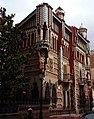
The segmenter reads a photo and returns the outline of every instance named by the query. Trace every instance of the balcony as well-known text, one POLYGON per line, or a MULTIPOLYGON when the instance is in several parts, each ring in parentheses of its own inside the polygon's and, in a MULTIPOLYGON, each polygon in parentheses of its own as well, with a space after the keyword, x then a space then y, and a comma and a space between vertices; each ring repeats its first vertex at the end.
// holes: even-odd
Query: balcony
POLYGON ((85 84, 85 82, 83 81, 79 81, 79 85, 82 86, 86 85, 85 84))
POLYGON ((63 74, 63 82, 71 82, 72 80, 72 78, 70 74, 63 74))
POLYGON ((85 68, 86 70, 90 70, 90 65, 86 65, 85 68))
POLYGON ((68 90, 69 88, 70 83, 72 83, 72 79, 73 79, 72 75, 68 73, 69 74, 63 74, 63 79, 62 80, 58 80, 58 84, 63 86, 64 91, 65 90, 68 90))
POLYGON ((84 86, 86 84, 89 86, 91 86, 91 80, 90 80, 86 78, 80 78, 78 82, 80 86, 84 86))

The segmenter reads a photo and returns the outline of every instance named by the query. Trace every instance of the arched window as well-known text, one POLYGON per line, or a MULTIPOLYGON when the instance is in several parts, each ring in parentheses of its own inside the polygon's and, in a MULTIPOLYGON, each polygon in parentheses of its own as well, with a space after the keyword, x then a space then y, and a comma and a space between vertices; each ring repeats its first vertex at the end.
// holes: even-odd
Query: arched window
POLYGON ((67 104, 69 110, 70 106, 70 100, 69 91, 67 91, 67 93, 68 105, 67 104))
POLYGON ((31 46, 34 42, 34 33, 32 33, 31 42, 31 46))
POLYGON ((33 88, 31 94, 32 92, 32 101, 33 103, 37 103, 37 102, 39 99, 39 92, 38 87, 36 82, 33 83, 33 88))
POLYGON ((24 49, 26 46, 26 39, 24 42, 24 49))
POLYGON ((55 84, 52 86, 52 103, 55 104, 57 103, 57 96, 55 84))
POLYGON ((50 102, 50 92, 49 83, 46 84, 45 95, 45 101, 50 102))
POLYGON ((79 52, 77 50, 77 59, 79 59, 79 52))
POLYGON ((30 34, 28 34, 28 38, 27 47, 30 46, 30 34))
POLYGON ((63 106, 64 110, 66 106, 66 100, 65 91, 63 91, 63 106))
POLYGON ((54 41, 54 36, 52 36, 52 48, 54 51, 54 44, 55 46, 54 41))

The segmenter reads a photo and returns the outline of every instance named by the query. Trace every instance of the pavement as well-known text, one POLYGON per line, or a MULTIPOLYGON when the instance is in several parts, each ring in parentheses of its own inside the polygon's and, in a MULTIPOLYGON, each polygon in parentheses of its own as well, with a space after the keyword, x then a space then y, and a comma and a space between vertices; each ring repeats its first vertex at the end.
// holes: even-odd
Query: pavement
MULTIPOLYGON (((49 117, 49 119, 84 119, 86 118, 82 118, 78 115, 73 115, 69 114, 71 115, 54 115, 49 117)), ((48 118, 47 117, 47 119, 48 119, 48 118)))

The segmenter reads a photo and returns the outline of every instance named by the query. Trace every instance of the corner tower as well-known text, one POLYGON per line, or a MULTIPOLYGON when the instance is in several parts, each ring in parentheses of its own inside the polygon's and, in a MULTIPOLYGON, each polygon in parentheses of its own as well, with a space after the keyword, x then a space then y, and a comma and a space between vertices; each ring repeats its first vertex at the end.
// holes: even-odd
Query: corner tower
POLYGON ((82 22, 81 25, 79 29, 80 34, 86 39, 87 39, 87 28, 83 26, 82 22))
POLYGON ((51 29, 52 23, 52 8, 49 4, 45 3, 41 4, 40 3, 37 7, 36 5, 36 23, 37 29, 36 36, 36 40, 38 43, 41 42, 48 42, 49 44, 49 30, 51 29))
POLYGON ((62 20, 64 20, 65 12, 60 6, 55 10, 57 16, 62 20))

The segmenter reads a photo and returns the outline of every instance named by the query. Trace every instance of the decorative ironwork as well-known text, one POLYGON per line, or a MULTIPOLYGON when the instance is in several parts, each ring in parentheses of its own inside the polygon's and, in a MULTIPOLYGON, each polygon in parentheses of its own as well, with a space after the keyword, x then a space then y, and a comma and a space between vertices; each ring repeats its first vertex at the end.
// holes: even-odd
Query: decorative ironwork
POLYGON ((90 71, 90 65, 86 65, 85 68, 85 69, 90 71))

